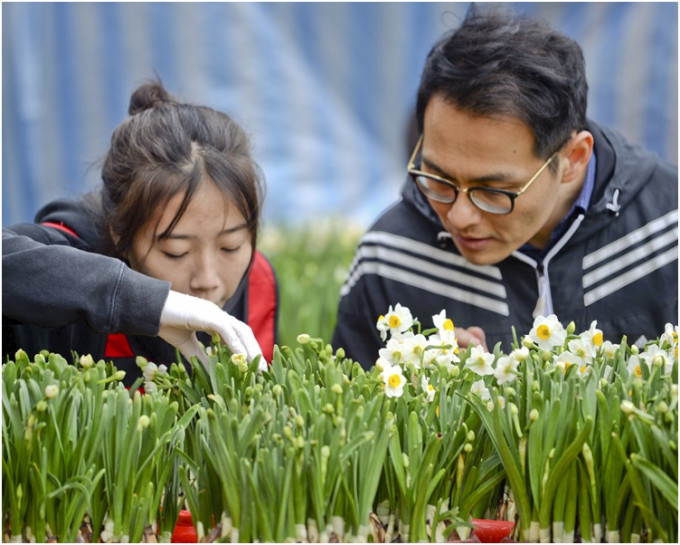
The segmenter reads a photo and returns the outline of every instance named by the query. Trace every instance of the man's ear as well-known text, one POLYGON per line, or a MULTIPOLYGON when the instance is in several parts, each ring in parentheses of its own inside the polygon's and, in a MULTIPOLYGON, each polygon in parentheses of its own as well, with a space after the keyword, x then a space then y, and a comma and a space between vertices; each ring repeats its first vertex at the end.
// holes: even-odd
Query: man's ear
POLYGON ((574 135, 567 145, 565 151, 563 163, 565 164, 562 179, 562 183, 569 183, 583 178, 592 154, 594 145, 594 138, 590 132, 583 130, 574 135))

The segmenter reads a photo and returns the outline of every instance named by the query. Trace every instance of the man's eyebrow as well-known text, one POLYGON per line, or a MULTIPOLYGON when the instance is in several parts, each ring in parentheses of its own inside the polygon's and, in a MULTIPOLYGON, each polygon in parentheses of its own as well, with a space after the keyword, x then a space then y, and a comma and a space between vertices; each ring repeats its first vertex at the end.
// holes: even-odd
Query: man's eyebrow
MULTIPOLYGON (((197 237, 192 235, 188 235, 180 233, 174 233, 174 232, 164 236, 162 232, 155 237, 159 240, 167 240, 171 239, 176 240, 187 240, 192 239, 197 237)), ((248 226, 246 222, 237 225, 229 228, 225 228, 217 234, 218 237, 234 233, 243 229, 247 229, 248 226)))
MULTIPOLYGON (((507 172, 497 172, 474 178, 465 181, 475 184, 494 182, 504 182, 508 181, 519 182, 515 176, 507 172)), ((421 163, 437 173, 441 177, 453 182, 458 182, 459 180, 455 177, 449 174, 435 163, 425 157, 421 157, 421 163)))

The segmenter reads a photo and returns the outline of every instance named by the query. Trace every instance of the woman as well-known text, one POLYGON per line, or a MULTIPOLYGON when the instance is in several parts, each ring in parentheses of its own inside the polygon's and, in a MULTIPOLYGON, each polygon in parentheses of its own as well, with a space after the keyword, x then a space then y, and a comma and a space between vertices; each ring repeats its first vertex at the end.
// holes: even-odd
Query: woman
POLYGON ((249 360, 264 351, 261 363, 271 358, 276 331, 277 287, 275 274, 269 262, 255 249, 261 197, 261 174, 251 156, 245 132, 228 116, 211 108, 179 103, 158 82, 143 85, 131 95, 128 118, 115 129, 102 170, 103 188, 79 201, 56 200, 37 212, 35 223, 3 228, 3 354, 12 358, 19 347, 33 355, 44 348, 71 358, 73 352, 113 361, 119 369, 125 370, 127 385, 142 373, 134 361, 139 354, 158 364, 176 361, 176 348, 188 359, 194 356, 207 361, 195 334, 203 330, 202 343, 210 342, 209 333, 217 333, 233 351, 246 354, 249 360))

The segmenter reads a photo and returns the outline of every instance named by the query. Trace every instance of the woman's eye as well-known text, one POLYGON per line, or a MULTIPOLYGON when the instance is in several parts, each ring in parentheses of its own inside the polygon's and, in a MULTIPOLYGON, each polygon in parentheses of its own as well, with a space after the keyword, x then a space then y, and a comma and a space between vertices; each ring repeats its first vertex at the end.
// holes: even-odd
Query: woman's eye
POLYGON ((187 252, 179 254, 175 254, 167 252, 163 252, 165 256, 169 258, 170 259, 179 259, 187 255, 187 252))
POLYGON ((228 253, 233 253, 239 250, 241 246, 241 245, 231 248, 229 247, 225 247, 221 248, 222 251, 228 253))

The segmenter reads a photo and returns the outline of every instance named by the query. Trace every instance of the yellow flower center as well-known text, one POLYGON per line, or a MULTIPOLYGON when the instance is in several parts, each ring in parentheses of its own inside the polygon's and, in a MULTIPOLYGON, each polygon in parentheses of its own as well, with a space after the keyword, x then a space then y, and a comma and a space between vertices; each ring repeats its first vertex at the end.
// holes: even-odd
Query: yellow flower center
POLYGON ((395 374, 394 374, 389 377, 388 382, 389 386, 393 388, 396 388, 400 386, 401 382, 399 375, 395 374))
POLYGON ((582 374, 586 372, 587 368, 587 365, 582 365, 580 369, 580 371, 582 374))
POLYGON ((603 336, 601 332, 597 332, 593 337, 593 343, 598 347, 602 345, 603 341, 603 336))
POLYGON ((434 391, 434 387, 432 385, 428 384, 428 391, 434 391))
POLYGON ((637 365, 634 370, 634 374, 639 378, 643 377, 642 376, 642 369, 640 365, 637 365))
POLYGON ((543 340, 547 340, 550 336, 551 332, 550 333, 550 328, 545 324, 543 324, 537 327, 537 336, 543 340))
POLYGON ((380 315, 378 318, 377 322, 378 324, 382 321, 384 320, 384 315, 380 315))
POLYGON ((447 318, 444 322, 443 325, 443 329, 451 331, 454 331, 454 325, 451 319, 447 318))
POLYGON ((388 323, 391 329, 392 328, 397 328, 401 323, 401 321, 399 317, 395 315, 391 315, 389 318, 388 323))

